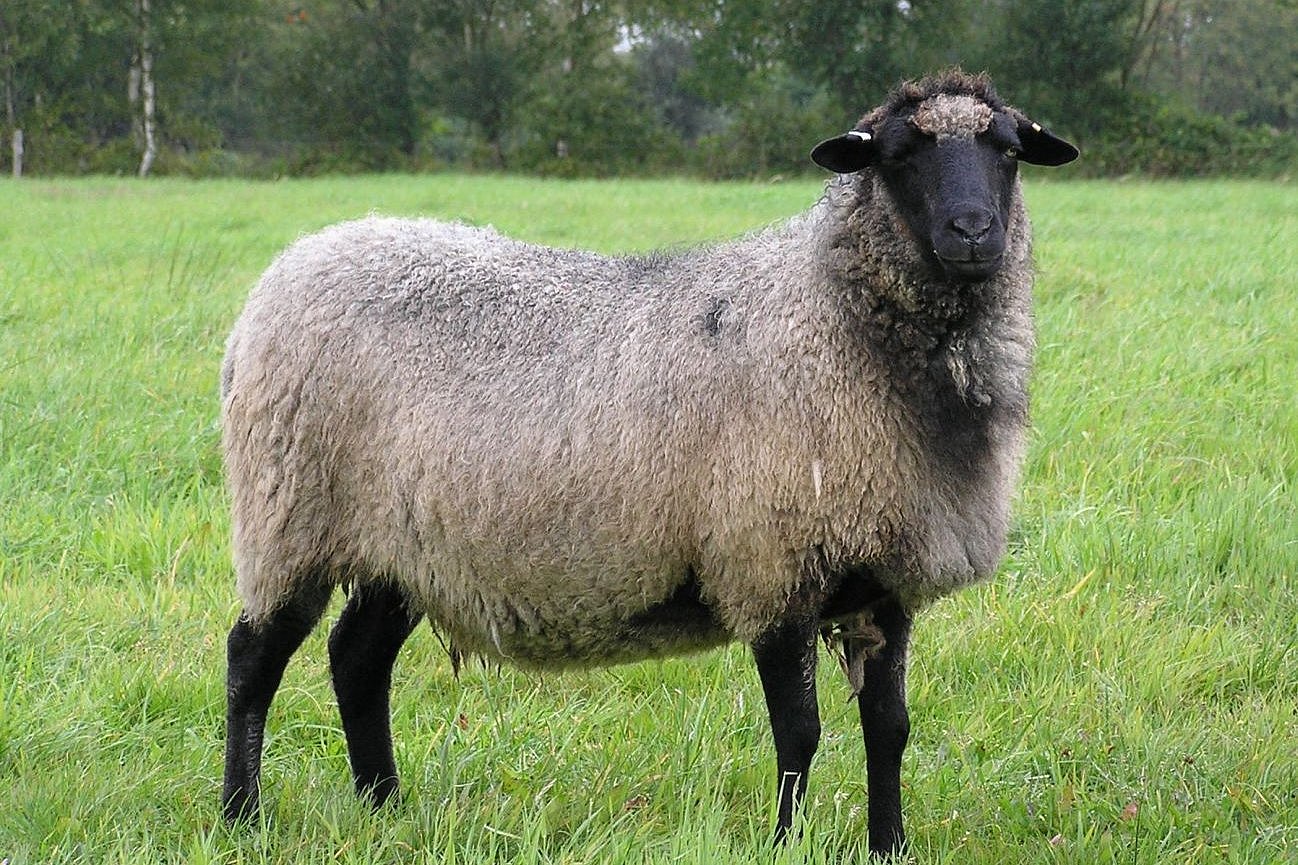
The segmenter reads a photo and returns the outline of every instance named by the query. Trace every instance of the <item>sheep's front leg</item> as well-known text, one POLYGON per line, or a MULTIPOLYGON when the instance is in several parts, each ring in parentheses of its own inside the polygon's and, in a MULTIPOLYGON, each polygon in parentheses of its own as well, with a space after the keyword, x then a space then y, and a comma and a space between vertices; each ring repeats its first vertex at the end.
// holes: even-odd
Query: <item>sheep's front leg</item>
POLYGON ((411 611, 403 593, 386 583, 356 587, 329 637, 331 673, 345 735, 357 794, 369 799, 378 808, 397 790, 397 772, 393 755, 390 725, 390 692, 392 668, 400 648, 422 618, 422 614, 411 611))
MULTIPOLYGON (((900 854, 905 842, 902 819, 900 771, 903 753, 909 737, 909 723, 905 691, 907 652, 912 618, 896 600, 888 599, 874 607, 873 622, 882 633, 884 644, 864 660, 864 677, 858 700, 867 760, 868 820, 868 843, 871 853, 877 856, 900 854)), ((878 647, 866 642, 849 639, 845 647, 850 665, 857 655, 878 647)))
POLYGON ((222 802, 225 818, 231 822, 255 816, 259 802, 259 781, 266 716, 289 659, 319 620, 328 602, 332 587, 314 584, 306 586, 279 607, 261 625, 254 625, 241 615, 230 632, 227 643, 227 731, 222 802))
POLYGON ((785 838, 792 824, 793 815, 805 792, 810 765, 819 742, 820 728, 815 679, 817 655, 815 622, 792 621, 778 626, 754 642, 753 649, 767 706, 776 749, 778 780, 778 813, 775 839, 777 843, 785 838))

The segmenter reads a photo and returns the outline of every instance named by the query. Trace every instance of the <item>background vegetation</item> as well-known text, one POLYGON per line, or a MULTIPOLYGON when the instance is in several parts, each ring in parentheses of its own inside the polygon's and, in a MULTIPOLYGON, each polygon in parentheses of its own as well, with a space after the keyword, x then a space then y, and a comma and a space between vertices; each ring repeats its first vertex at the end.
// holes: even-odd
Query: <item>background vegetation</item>
POLYGON ((754 177, 806 172, 809 145, 849 124, 899 79, 957 63, 992 72, 1005 96, 1081 144, 1088 156, 1070 172, 1167 175, 1292 173, 1298 159, 1298 0, 709 0, 6 0, 0 10, 0 78, 3 85, 5 141, 0 170, 21 162, 26 173, 153 173, 275 176, 345 171, 442 168, 502 169, 560 176, 691 173, 712 177, 754 177), (19 161, 11 142, 21 129, 24 155, 19 161))
MULTIPOLYGON (((803 209, 819 194, 817 183, 705 184, 677 181, 555 181, 397 175, 276 182, 81 179, 0 183, 0 532, 0 859, 19 865, 62 863, 483 863, 842 863, 865 859, 863 749, 844 681, 829 662, 820 671, 826 737, 816 761, 802 840, 777 855, 769 853, 774 759, 758 681, 744 648, 553 678, 471 668, 456 682, 431 632, 420 628, 396 665, 394 726, 405 801, 375 816, 354 801, 326 666, 323 628, 298 653, 271 712, 265 775, 269 825, 231 830, 219 821, 225 635, 236 613, 217 440, 217 372, 223 341, 251 283, 277 250, 307 229, 374 210, 461 218, 541 242, 623 251, 727 236, 803 209)), ((1037 235, 1039 353, 1032 443, 1007 564, 995 580, 938 604, 918 621, 909 688, 915 730, 902 779, 916 863, 1281 863, 1298 849, 1298 410, 1292 387, 1298 376, 1298 200, 1291 187, 1261 182, 1028 182, 1037 235)))

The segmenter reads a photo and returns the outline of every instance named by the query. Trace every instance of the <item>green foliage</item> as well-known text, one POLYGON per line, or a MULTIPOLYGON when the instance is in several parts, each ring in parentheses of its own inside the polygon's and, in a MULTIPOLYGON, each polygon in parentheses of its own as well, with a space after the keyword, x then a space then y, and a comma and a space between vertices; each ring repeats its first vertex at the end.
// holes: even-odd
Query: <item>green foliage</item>
POLYGON ((411 29, 410 14, 400 2, 357 4, 344 0, 311 4, 309 13, 290 13, 270 26, 282 37, 273 45, 278 63, 269 67, 263 85, 276 112, 268 119, 268 133, 283 143, 279 150, 288 153, 295 173, 378 170, 398 167, 414 150, 416 123, 409 78, 411 29))
MULTIPOLYGON (((1191 111, 1238 124, 1238 139, 1262 140, 1257 128, 1298 136, 1298 49, 1289 35, 1298 22, 1291 0, 868 0, 764 0, 718 3, 711 0, 490 0, 151 0, 150 36, 158 98, 157 124, 163 147, 156 173, 348 173, 450 166, 571 176, 695 172, 712 178, 814 171, 800 154, 871 107, 895 82, 954 64, 992 73, 1007 98, 1065 135, 1106 143, 1115 129, 1139 134, 1150 114, 1191 111), (761 143, 750 137, 762 127, 795 137, 761 143)), ((123 153, 142 146, 127 86, 141 33, 133 0, 10 0, 0 10, 0 80, 6 131, 25 129, 28 173, 125 172, 123 153)), ((1106 146, 1101 164, 1162 175, 1172 165, 1208 165, 1200 159, 1164 157, 1168 137, 1154 129, 1156 139, 1119 150, 1106 146)), ((1255 172, 1245 147, 1239 162, 1211 159, 1212 173, 1255 172)), ((1267 152, 1278 160, 1293 149, 1287 137, 1267 152)), ((0 147, 0 170, 8 165, 8 147, 0 147)))
MULTIPOLYGON (((236 613, 217 433, 217 379, 224 338, 252 283, 277 251, 307 230, 374 211, 465 219, 533 241, 625 252, 727 237, 803 210, 819 195, 820 183, 702 184, 679 181, 557 182, 493 176, 394 176, 263 182, 105 179, 0 181, 0 586, 0 857, 16 865, 125 863, 754 863, 822 865, 865 861, 863 750, 854 707, 832 662, 820 664, 823 730, 800 838, 781 852, 768 848, 775 778, 770 736, 751 656, 743 648, 554 677, 471 667, 457 681, 430 630, 421 627, 396 663, 393 708, 402 801, 374 815, 353 798, 321 628, 295 657, 271 711, 265 762, 266 822, 232 829, 219 822, 225 635, 236 613)), ((1039 360, 1033 383, 1033 429, 1008 560, 996 579, 925 610, 917 623, 909 684, 913 729, 902 780, 914 863, 1133 865, 1288 862, 1298 845, 1298 592, 1298 403, 1292 396, 1298 373, 1298 197, 1291 183, 1028 182, 1036 234, 1039 360)))
POLYGON ((1130 110, 1119 115, 1097 137, 1086 143, 1083 160, 1078 164, 1082 172, 1096 176, 1141 173, 1167 177, 1185 177, 1239 174, 1254 176, 1292 175, 1298 168, 1298 136, 1281 134, 1272 129, 1247 127, 1229 120, 1152 99, 1135 100, 1130 110))
POLYGON ((533 173, 569 177, 644 173, 668 164, 673 142, 671 136, 656 122, 650 107, 642 102, 632 86, 631 71, 626 64, 619 62, 588 76, 583 86, 560 86, 538 95, 528 103, 527 113, 526 140, 515 149, 510 166, 533 173))
POLYGON ((1085 134, 1097 128, 1104 114, 1123 99, 1118 79, 1130 48, 1126 37, 1137 4, 1129 0, 1056 0, 1047 4, 1033 0, 1006 0, 987 64, 989 71, 1000 81, 1013 84, 1013 98, 1051 125, 1085 134))
POLYGON ((703 174, 714 179, 768 177, 775 175, 797 175, 807 173, 810 151, 816 142, 845 128, 837 109, 825 92, 815 90, 787 73, 754 79, 723 130, 701 138, 695 158, 703 174))
POLYGON ((631 54, 635 69, 635 79, 632 86, 648 111, 653 112, 654 122, 687 147, 695 144, 699 137, 719 125, 718 109, 701 95, 703 80, 696 57, 695 45, 687 38, 668 30, 662 30, 653 34, 634 47, 631 54))
POLYGON ((1149 57, 1145 85, 1159 93, 1169 93, 1206 113, 1239 118, 1249 125, 1263 125, 1292 130, 1298 126, 1298 44, 1293 37, 1298 31, 1298 5, 1288 0, 1183 0, 1179 5, 1181 14, 1171 20, 1165 38, 1168 49, 1154 53, 1149 57))
POLYGON ((452 117, 460 118, 490 144, 489 161, 482 163, 494 167, 504 167, 504 141, 510 137, 510 125, 516 105, 520 102, 527 70, 517 54, 503 45, 489 43, 475 47, 467 53, 454 53, 437 73, 433 84, 440 96, 441 103, 452 117))
POLYGON ((836 100, 841 121, 853 120, 898 82, 950 64, 951 28, 960 19, 962 3, 937 0, 912 0, 904 6, 892 0, 823 0, 813 3, 791 0, 778 4, 775 17, 789 21, 790 38, 781 42, 782 58, 789 67, 824 87, 836 100))

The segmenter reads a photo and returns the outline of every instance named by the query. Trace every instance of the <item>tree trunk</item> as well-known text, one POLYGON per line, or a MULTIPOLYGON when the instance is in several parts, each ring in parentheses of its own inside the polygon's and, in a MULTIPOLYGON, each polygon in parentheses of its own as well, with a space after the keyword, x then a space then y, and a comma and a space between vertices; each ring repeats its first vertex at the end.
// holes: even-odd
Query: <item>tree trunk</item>
POLYGON ((152 68, 152 53, 146 48, 143 53, 141 65, 142 77, 144 150, 139 169, 139 177, 147 177, 157 154, 156 127, 155 121, 156 101, 152 68))
POLYGON ((132 104, 139 103, 138 130, 138 139, 142 147, 142 156, 138 172, 139 177, 147 177, 157 154, 156 127, 156 97, 153 73, 153 58, 150 35, 151 0, 136 0, 137 26, 137 50, 132 67, 128 87, 132 104))
POLYGON ((15 178, 21 177, 23 172, 24 134, 18 123, 16 97, 14 79, 14 67, 13 52, 10 41, 6 37, 3 46, 6 124, 11 133, 12 173, 15 178))
POLYGON ((1131 86, 1141 60, 1146 59, 1146 81, 1153 56, 1157 53, 1159 28, 1164 20, 1177 15, 1180 1, 1168 2, 1161 0, 1141 0, 1135 3, 1136 13, 1133 33, 1127 46, 1126 56, 1119 70, 1119 87, 1125 91, 1131 86))

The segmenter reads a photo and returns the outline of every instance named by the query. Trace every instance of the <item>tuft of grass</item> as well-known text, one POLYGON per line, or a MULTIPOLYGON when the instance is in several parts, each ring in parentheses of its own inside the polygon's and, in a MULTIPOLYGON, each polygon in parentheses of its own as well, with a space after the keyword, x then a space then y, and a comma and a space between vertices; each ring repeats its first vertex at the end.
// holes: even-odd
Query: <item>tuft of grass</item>
MULTIPOLYGON (((0 447, 0 860, 24 863, 526 862, 834 863, 864 859, 866 797, 857 717, 831 664, 821 665, 823 739, 798 841, 772 853, 774 763, 759 685, 744 648, 555 677, 472 668, 455 681, 432 633, 419 630, 398 661, 393 700, 402 801, 375 815, 353 799, 320 629, 296 656, 270 714, 265 761, 265 814, 258 826, 227 828, 219 819, 225 633, 236 614, 218 446, 216 380, 224 337, 258 272, 292 239, 328 223, 374 212, 459 218, 538 242, 625 252, 719 240, 800 211, 819 195, 816 183, 709 185, 682 181, 563 182, 460 175, 275 181, 0 181, 0 447)), ((1034 431, 1008 558, 998 578, 936 605, 918 621, 910 680, 913 733, 903 777, 912 860, 923 863, 1273 863, 1298 850, 1298 416, 1298 197, 1291 186, 1241 182, 1151 183, 1029 183, 1028 197, 1037 230, 1039 363, 1034 382, 1034 431)))

